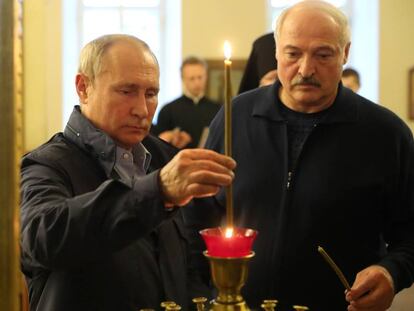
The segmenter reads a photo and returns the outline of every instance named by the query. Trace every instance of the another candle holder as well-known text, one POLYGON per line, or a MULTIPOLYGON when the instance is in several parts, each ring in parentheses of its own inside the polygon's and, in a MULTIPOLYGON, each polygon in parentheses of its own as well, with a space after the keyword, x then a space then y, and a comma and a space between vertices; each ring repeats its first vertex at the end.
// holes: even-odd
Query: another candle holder
POLYGON ((248 264, 254 253, 251 249, 254 240, 257 234, 257 230, 242 228, 233 228, 233 233, 230 237, 225 235, 225 231, 221 228, 211 228, 200 231, 200 232, 207 246, 207 250, 202 254, 209 259, 212 279, 214 284, 218 291, 218 296, 214 300, 212 306, 212 311, 245 311, 250 310, 241 294, 241 289, 244 285, 247 279, 248 273, 248 264))

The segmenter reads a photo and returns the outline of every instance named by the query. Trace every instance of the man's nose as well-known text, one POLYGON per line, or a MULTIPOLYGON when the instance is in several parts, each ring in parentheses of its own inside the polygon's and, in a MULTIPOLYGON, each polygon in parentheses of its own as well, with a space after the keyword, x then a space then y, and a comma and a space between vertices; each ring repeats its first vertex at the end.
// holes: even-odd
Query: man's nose
POLYGON ((304 55, 300 62, 299 69, 299 73, 302 77, 307 78, 311 77, 315 72, 315 66, 313 61, 311 57, 304 55))
POLYGON ((142 95, 141 92, 140 92, 137 97, 134 101, 131 113, 136 116, 142 119, 142 118, 146 118, 148 116, 147 99, 144 92, 142 95))

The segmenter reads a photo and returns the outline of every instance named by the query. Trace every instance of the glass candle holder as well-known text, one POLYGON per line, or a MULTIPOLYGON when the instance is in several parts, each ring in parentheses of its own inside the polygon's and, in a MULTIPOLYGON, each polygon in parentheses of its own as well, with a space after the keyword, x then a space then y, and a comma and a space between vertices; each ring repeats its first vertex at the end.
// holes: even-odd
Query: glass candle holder
POLYGON ((232 229, 232 235, 226 234, 226 229, 219 227, 215 228, 209 228, 199 231, 207 247, 207 252, 209 256, 218 257, 232 258, 243 257, 249 255, 252 251, 252 245, 256 237, 258 232, 255 230, 247 228, 242 228, 236 227, 232 229))

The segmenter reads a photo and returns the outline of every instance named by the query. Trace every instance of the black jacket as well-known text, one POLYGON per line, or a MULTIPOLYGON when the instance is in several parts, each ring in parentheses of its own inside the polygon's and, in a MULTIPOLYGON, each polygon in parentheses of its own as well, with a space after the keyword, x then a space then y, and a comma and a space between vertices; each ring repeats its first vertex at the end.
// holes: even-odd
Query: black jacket
POLYGON ((48 142, 23 158, 21 174, 22 268, 28 282, 31 311, 87 311, 100 310, 135 311, 141 308, 159 309, 160 301, 173 300, 185 307, 187 302, 186 252, 187 246, 183 231, 180 211, 170 212, 165 210, 158 188, 158 171, 177 151, 155 137, 148 136, 142 143, 152 155, 149 173, 136 181, 133 189, 112 177, 116 146, 110 138, 95 128, 75 109, 64 132, 56 135, 48 142))
POLYGON ((193 100, 183 94, 182 96, 165 105, 160 111, 155 129, 157 135, 165 131, 172 130, 177 127, 191 135, 192 141, 185 148, 197 148, 204 129, 209 126, 221 106, 220 104, 204 96, 197 104, 194 104, 193 100))
MULTIPOLYGON (((373 264, 379 264, 387 268, 394 280, 396 291, 411 285, 414 279, 414 143, 411 131, 395 114, 340 86, 338 95, 333 105, 308 137, 299 156, 295 169, 288 174, 287 131, 286 122, 280 112, 281 103, 277 95, 280 83, 247 92, 235 98, 233 104, 233 156, 237 162, 233 187, 234 199, 235 225, 256 229, 259 233, 253 247, 256 254, 250 263, 249 277, 242 291, 250 307, 259 307, 262 299, 279 299, 278 311, 292 310, 292 305, 305 305, 314 311, 346 310, 344 288, 332 270, 318 253, 317 246, 322 246, 336 260, 352 285, 357 272, 373 264)), ((224 221, 224 191, 217 196, 218 206, 203 205, 207 200, 197 202, 199 206, 185 211, 186 220, 196 229, 219 225, 221 216, 224 221)), ((216 150, 223 150, 223 111, 220 111, 211 124, 207 147, 216 150)), ((197 262, 199 271, 204 259, 198 255, 197 262)))

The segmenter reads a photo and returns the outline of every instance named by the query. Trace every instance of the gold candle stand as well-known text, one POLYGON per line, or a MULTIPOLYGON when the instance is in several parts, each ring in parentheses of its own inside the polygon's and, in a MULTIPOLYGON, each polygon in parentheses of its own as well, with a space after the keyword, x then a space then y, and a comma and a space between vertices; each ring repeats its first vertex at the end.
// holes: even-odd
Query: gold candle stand
POLYGON ((252 252, 248 255, 241 257, 215 257, 208 255, 208 251, 204 251, 204 256, 208 258, 210 265, 212 279, 214 284, 218 291, 218 296, 214 299, 211 310, 216 311, 246 311, 250 310, 241 294, 241 289, 244 285, 247 279, 248 273, 248 266, 250 259, 254 256, 254 252, 252 252))

